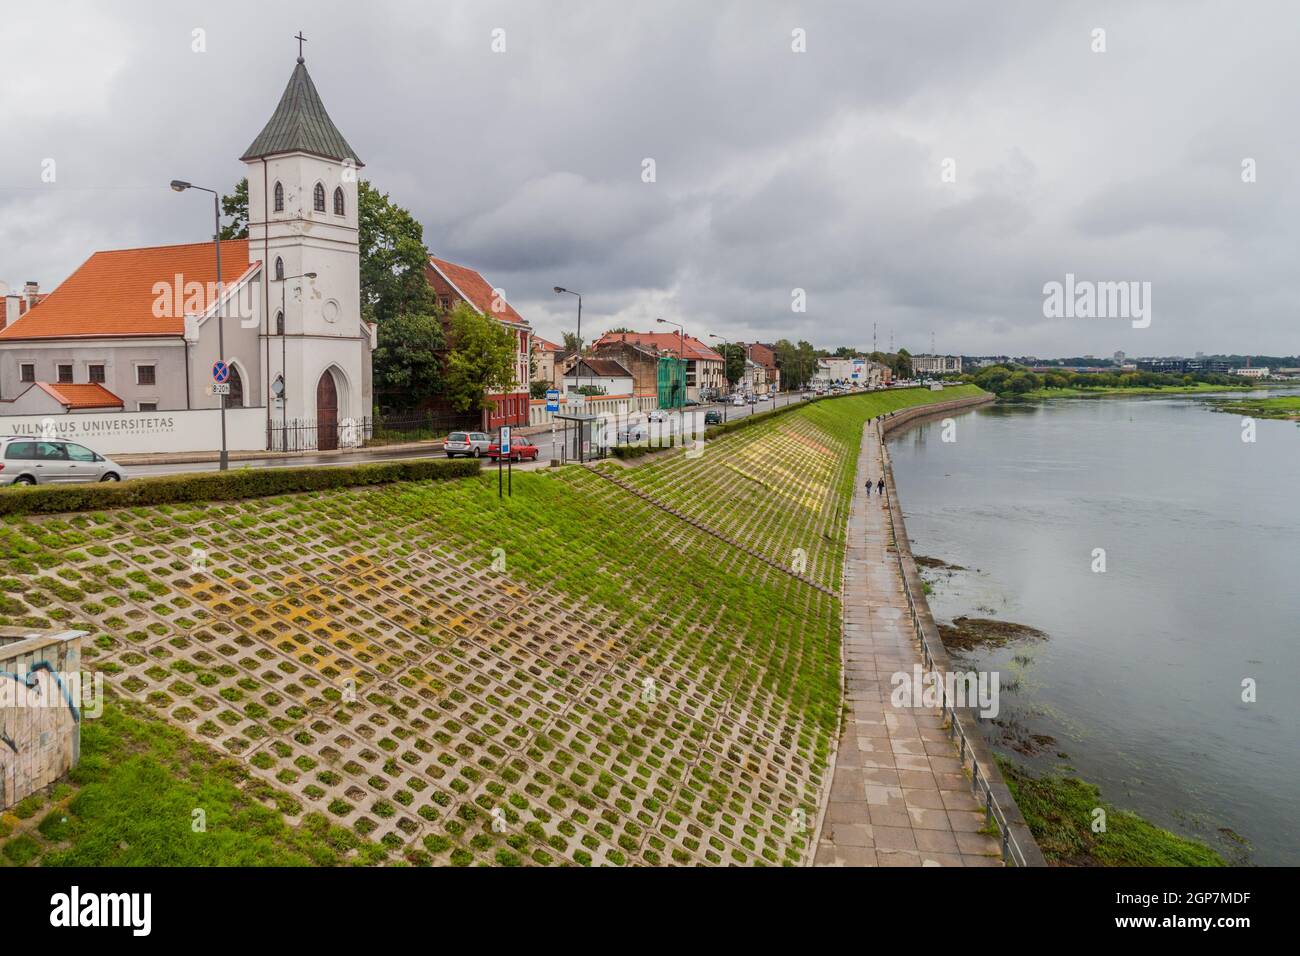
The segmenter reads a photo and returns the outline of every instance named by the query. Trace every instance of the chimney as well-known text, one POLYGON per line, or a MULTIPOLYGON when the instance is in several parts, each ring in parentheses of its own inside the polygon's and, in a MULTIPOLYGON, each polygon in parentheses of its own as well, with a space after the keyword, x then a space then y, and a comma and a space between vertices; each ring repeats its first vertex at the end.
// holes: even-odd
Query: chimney
POLYGON ((20 316, 20 310, 21 296, 12 293, 4 295, 4 307, 3 312, 0 312, 0 329, 4 328, 16 321, 20 316))
POLYGON ((26 308, 29 309, 36 304, 39 293, 39 287, 38 282, 29 279, 24 286, 23 295, 26 301, 26 308))

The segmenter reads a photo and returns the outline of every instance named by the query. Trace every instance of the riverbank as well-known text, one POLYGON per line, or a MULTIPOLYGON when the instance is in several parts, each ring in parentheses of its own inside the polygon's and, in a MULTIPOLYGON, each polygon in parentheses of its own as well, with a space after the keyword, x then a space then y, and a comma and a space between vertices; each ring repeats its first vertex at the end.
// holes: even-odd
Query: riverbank
MULTIPOLYGON (((1224 858, 1206 845, 1162 828, 1134 813, 1103 802, 1098 786, 1077 777, 1073 768, 1051 770, 1035 777, 1026 766, 997 751, 996 756, 1007 788, 1049 865, 1140 866, 1225 866, 1224 858), (1092 832, 1095 809, 1105 813, 1106 831, 1092 832)), ((1042 642, 1047 636, 1040 630, 999 620, 972 619, 957 617, 967 625, 942 634, 946 645, 951 634, 971 631, 971 646, 947 647, 965 661, 969 650, 978 645, 979 655, 970 658, 970 670, 1003 672, 1002 703, 1004 711, 1015 707, 1020 688, 1015 686, 1029 664, 1011 665, 1011 678, 995 649, 1012 643, 1018 646, 1002 649, 1001 657, 1030 654, 1018 645, 1042 642)), ((924 558, 921 563, 944 576, 974 564, 984 565, 976 550, 963 553, 943 552, 945 558, 924 558)), ((981 723, 981 729, 1000 750, 1008 744, 1004 728, 981 723)), ((919 421, 903 421, 890 430, 893 437, 919 421)), ((928 470, 931 476, 950 471, 952 464, 928 470)), ((1019 727, 1018 719, 1012 718, 1012 727, 1019 727)), ((928 444, 918 440, 918 448, 928 444)))
POLYGON ((1051 773, 1038 776, 999 754, 997 759, 1005 780, 1049 864, 1060 866, 1106 866, 1217 867, 1229 865, 1218 853, 1200 842, 1180 837, 1147 821, 1135 813, 1118 809, 1103 800, 1099 787, 1063 773, 1051 773))
POLYGON ((1263 385, 1231 386, 1197 383, 1192 385, 1180 386, 1152 386, 1123 388, 1119 387, 1107 388, 1042 388, 1022 393, 1013 399, 1098 398, 1109 397, 1132 397, 1158 395, 1176 395, 1206 393, 1237 392, 1248 392, 1267 387, 1263 385))
POLYGON ((1228 399, 1209 402, 1210 406, 1214 411, 1257 418, 1293 421, 1300 422, 1300 394, 1268 398, 1252 399, 1228 399))

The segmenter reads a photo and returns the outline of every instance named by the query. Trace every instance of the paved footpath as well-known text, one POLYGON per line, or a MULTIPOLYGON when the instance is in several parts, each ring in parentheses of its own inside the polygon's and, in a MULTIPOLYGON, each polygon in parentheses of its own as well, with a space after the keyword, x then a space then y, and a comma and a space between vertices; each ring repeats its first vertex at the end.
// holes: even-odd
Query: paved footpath
POLYGON ((1000 845, 995 837, 980 833, 986 819, 962 769, 955 741, 949 739, 939 709, 892 707, 892 675, 901 671, 911 677, 914 665, 921 663, 919 646, 910 624, 897 561, 889 546, 889 524, 884 502, 864 487, 868 475, 874 484, 883 466, 877 426, 870 423, 864 431, 849 527, 844 579, 843 618, 847 713, 839 742, 829 799, 814 860, 817 866, 1001 866, 1000 845))

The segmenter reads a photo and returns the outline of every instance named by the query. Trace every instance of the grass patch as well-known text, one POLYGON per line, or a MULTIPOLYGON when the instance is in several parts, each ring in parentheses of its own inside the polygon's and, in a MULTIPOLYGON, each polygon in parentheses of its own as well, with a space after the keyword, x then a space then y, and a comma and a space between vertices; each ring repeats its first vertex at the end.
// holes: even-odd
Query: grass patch
POLYGON ((1209 404, 1214 411, 1257 418, 1287 420, 1300 422, 1300 395, 1291 395, 1257 399, 1212 400, 1209 404))
POLYGON ((5 841, 0 852, 12 865, 24 865, 39 856, 44 866, 280 866, 333 865, 346 862, 347 849, 366 849, 351 835, 340 842, 337 834, 319 825, 291 826, 278 811, 263 805, 247 785, 248 776, 241 766, 148 714, 137 704, 113 701, 100 718, 82 723, 82 760, 69 777, 75 790, 63 809, 54 808, 34 832, 21 833, 5 841), (195 809, 204 811, 206 832, 194 831, 195 809))
POLYGON ((1102 800, 1099 788, 1074 777, 1051 774, 1036 777, 1010 761, 998 758, 1004 779, 1049 864, 1064 866, 1105 866, 1210 867, 1227 865, 1220 855, 1202 843, 1181 837, 1148 822, 1134 813, 1117 809, 1102 800), (1091 830, 1096 808, 1105 810, 1106 831, 1098 834, 1091 830))

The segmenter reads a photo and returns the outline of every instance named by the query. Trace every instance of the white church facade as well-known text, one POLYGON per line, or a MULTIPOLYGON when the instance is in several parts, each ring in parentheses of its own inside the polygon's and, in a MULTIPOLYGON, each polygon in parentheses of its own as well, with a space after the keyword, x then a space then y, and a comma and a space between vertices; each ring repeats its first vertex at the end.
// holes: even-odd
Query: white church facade
POLYGON ((96 252, 61 285, 20 311, 8 303, 0 316, 0 433, 27 432, 18 423, 39 415, 45 429, 96 443, 86 421, 59 420, 58 415, 93 416, 105 440, 94 447, 112 453, 114 434, 157 434, 149 450, 212 450, 219 440, 218 415, 189 415, 226 407, 237 443, 254 448, 330 448, 360 443, 373 405, 371 359, 376 329, 361 318, 358 230, 358 157, 330 119, 300 56, 275 113, 241 158, 248 178, 248 238, 220 242, 221 275, 218 283, 216 242, 96 252), (215 394, 213 367, 221 359, 229 366, 229 394, 215 394), (198 437, 186 424, 191 421, 205 433, 198 437))

